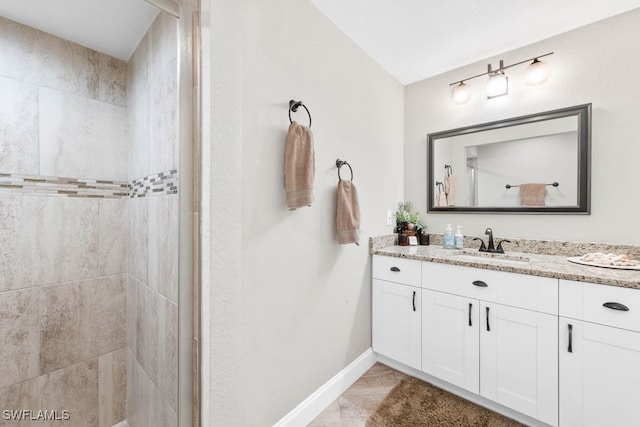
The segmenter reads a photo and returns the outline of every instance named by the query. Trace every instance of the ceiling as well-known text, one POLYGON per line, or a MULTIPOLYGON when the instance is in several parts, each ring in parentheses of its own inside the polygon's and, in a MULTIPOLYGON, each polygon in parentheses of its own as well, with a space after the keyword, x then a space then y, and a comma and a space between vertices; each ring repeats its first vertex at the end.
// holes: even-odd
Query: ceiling
POLYGON ((143 0, 0 0, 0 16, 13 20, 121 59, 127 61, 160 10, 143 0))
MULTIPOLYGON (((407 84, 484 59, 635 8, 640 7, 640 0, 437 0, 310 0, 369 55, 403 84, 407 84)), ((0 15, 124 60, 128 59, 157 14, 159 10, 143 0, 0 0, 0 15)))
POLYGON ((401 0, 310 0, 357 44, 384 68, 405 85, 539 41, 584 25, 639 7, 640 0, 401 0))

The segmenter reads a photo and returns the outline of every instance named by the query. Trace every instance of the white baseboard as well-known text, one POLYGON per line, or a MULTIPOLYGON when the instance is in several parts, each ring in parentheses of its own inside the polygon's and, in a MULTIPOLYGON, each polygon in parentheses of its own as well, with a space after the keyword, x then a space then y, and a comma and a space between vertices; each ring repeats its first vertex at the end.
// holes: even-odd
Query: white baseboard
POLYGON ((366 351, 307 398, 289 413, 274 425, 274 427, 293 427, 306 426, 312 421, 355 382, 369 369, 378 361, 377 356, 371 348, 366 351))

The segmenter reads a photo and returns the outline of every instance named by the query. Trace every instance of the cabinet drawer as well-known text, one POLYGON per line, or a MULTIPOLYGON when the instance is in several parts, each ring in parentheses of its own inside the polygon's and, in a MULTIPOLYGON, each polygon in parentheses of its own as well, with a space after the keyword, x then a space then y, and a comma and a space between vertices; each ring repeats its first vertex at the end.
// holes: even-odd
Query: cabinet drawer
POLYGON ((430 289, 482 300, 556 315, 558 311, 558 302, 557 298, 558 286, 558 280, 556 279, 474 268, 426 262, 423 264, 422 279, 422 287, 430 289))
POLYGON ((560 280, 560 315, 599 324, 640 332, 640 290, 597 284, 560 280))
POLYGON ((372 278, 377 279, 420 287, 421 279, 421 261, 386 256, 374 255, 372 263, 372 278))

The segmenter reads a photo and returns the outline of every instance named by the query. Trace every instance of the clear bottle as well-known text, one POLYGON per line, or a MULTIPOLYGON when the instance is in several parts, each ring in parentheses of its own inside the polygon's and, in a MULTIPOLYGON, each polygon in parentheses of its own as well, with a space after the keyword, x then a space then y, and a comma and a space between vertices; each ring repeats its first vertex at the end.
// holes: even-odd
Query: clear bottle
POLYGON ((443 248, 446 249, 453 249, 455 245, 455 239, 453 231, 452 226, 451 224, 447 224, 443 238, 443 248))
POLYGON ((458 225, 457 228, 456 232, 454 236, 454 243, 455 249, 463 249, 464 247, 464 236, 462 232, 462 226, 458 225))

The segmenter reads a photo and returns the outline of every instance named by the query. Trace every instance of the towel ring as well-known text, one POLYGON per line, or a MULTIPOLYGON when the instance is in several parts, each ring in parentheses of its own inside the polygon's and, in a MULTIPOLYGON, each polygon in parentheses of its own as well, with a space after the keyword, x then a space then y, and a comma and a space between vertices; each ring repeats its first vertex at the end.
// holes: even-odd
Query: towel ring
POLYGON ((340 168, 345 165, 349 167, 351 175, 351 181, 353 181, 353 172, 352 168, 348 162, 343 160, 337 159, 336 162, 336 166, 338 169, 338 176, 340 181, 342 181, 342 179, 340 175, 340 168))
POLYGON ((289 119, 292 124, 291 111, 296 112, 297 112, 299 107, 302 106, 306 111, 308 115, 309 119, 309 128, 311 127, 312 121, 310 113, 307 107, 300 101, 290 100, 289 103, 289 119))

